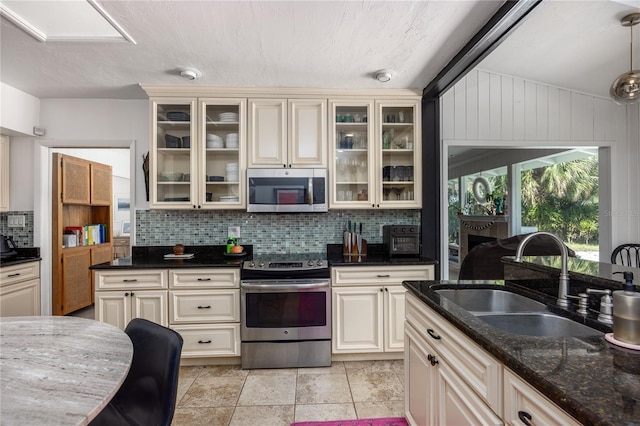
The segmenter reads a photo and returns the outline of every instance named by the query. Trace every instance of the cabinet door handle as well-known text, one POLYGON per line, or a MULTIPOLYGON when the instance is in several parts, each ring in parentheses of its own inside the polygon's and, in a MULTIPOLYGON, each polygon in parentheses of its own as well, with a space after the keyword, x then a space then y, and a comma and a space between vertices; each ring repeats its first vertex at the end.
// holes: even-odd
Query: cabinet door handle
POLYGON ((15 274, 10 274, 9 273, 8 278, 15 277, 21 275, 20 273, 13 273, 15 274))
POLYGON ((201 340, 199 340, 198 343, 201 344, 209 344, 213 342, 210 340, 205 340, 207 341, 201 340))
POLYGON ((531 414, 525 411, 518 411, 518 416, 520 420, 524 425, 529 426, 533 426, 533 425, 530 421, 532 418, 531 414))
POLYGON ((385 290, 387 293, 389 291, 388 288, 385 287, 384 291, 385 290))
POLYGON ((436 333, 433 329, 427 329, 427 333, 433 338, 437 340, 441 339, 441 336, 436 333))
POLYGON ((207 306, 197 306, 198 309, 209 309, 212 307, 209 305, 207 306))
POLYGON ((440 362, 436 359, 436 357, 430 354, 429 353, 427 358, 429 362, 430 362, 432 366, 434 366, 440 362))
POLYGON ((377 277, 380 278, 388 278, 391 276, 388 274, 378 274, 377 277))
POLYGON ((123 279, 123 282, 127 283, 132 282, 137 282, 137 279, 123 279))
POLYGON ((197 281, 211 281, 211 278, 198 278, 197 281))
POLYGON ((127 291, 125 294, 125 297, 128 297, 129 295, 129 294, 127 291))

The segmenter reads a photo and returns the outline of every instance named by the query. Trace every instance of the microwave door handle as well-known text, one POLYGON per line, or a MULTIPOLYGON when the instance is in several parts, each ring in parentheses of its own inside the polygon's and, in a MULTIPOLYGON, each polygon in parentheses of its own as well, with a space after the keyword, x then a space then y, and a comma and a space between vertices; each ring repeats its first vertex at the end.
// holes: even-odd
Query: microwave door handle
POLYGON ((308 188, 309 188, 308 193, 308 203, 311 207, 313 204, 313 177, 309 177, 309 181, 308 188))

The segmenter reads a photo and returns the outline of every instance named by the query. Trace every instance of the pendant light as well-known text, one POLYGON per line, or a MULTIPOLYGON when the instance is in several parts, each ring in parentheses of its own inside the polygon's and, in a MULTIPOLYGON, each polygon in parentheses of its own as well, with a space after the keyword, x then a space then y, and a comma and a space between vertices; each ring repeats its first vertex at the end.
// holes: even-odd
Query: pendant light
POLYGON ((610 95, 617 104, 632 104, 640 101, 640 70, 633 70, 633 27, 640 22, 640 13, 633 13, 626 16, 621 19, 621 25, 625 27, 630 27, 631 37, 630 71, 619 76, 612 84, 610 90, 610 95))

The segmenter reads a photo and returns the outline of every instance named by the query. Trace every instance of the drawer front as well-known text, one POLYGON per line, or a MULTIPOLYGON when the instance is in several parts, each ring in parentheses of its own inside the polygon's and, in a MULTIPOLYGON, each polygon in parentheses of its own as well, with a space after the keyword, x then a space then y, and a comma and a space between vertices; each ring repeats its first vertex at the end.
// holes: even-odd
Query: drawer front
POLYGON ((169 276, 170 288, 174 289, 189 288, 239 288, 239 283, 240 269, 235 268, 212 268, 169 270, 169 276))
POLYGON ((407 293, 406 298, 406 317, 408 322, 431 344, 447 362, 490 407, 497 413, 501 413, 502 405, 502 368, 501 364, 474 342, 458 330, 446 320, 414 296, 407 293))
POLYGON ((167 270, 161 269, 148 269, 146 270, 124 270, 94 271, 95 275, 95 286, 96 290, 140 289, 168 289, 168 274, 167 270))
POLYGON ((213 290, 211 291, 170 291, 170 302, 169 306, 171 323, 192 323, 233 322, 239 322, 240 318, 240 299, 239 290, 213 290))
POLYGON ((511 425, 521 425, 524 423, 520 417, 524 417, 532 424, 538 425, 577 426, 580 424, 538 391, 529 385, 509 370, 505 368, 504 377, 504 419, 506 424, 511 425))
POLYGON ((40 277, 40 261, 7 266, 0 267, 0 286, 8 285, 23 281, 29 280, 40 277))
POLYGON ((394 284, 401 285, 404 280, 432 280, 434 276, 434 265, 412 265, 409 266, 359 267, 361 266, 347 267, 336 267, 332 268, 332 286, 369 285, 392 285, 394 284))
POLYGON ((240 328, 239 324, 221 324, 219 325, 176 325, 170 327, 181 335, 183 339, 182 358, 211 357, 240 356, 240 328))

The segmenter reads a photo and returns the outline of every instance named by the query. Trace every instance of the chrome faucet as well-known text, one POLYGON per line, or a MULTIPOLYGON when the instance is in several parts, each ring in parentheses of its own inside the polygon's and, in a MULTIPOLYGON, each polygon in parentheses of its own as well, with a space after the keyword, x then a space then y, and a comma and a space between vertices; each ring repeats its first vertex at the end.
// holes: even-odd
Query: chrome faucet
POLYGON ((524 249, 530 240, 539 235, 545 235, 550 237, 559 245, 561 252, 561 271, 559 279, 559 288, 557 301, 557 305, 565 308, 569 306, 568 298, 567 297, 569 290, 568 258, 568 250, 564 243, 556 235, 546 232, 537 232, 529 235, 524 238, 517 247, 515 259, 516 261, 520 262, 523 254, 524 249))

